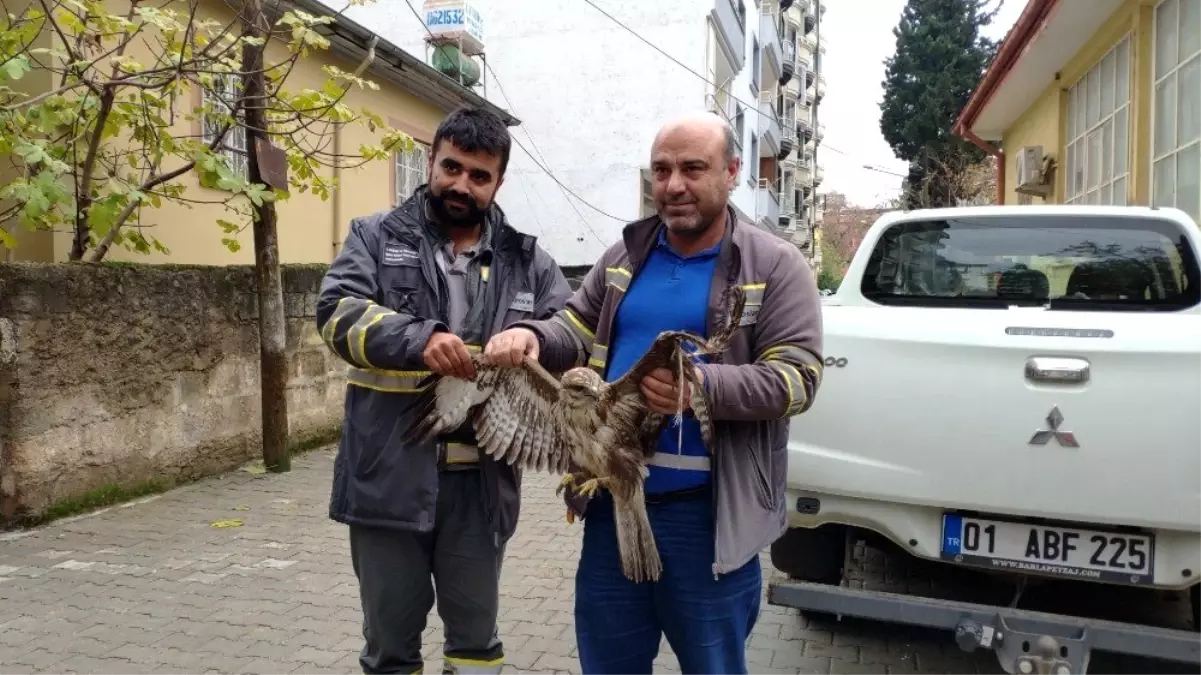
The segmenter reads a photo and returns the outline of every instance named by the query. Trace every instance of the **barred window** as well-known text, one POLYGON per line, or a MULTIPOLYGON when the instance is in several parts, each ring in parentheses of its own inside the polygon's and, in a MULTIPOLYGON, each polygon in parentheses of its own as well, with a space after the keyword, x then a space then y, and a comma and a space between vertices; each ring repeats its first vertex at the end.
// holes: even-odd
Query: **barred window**
MULTIPOLYGON (((215 111, 224 110, 227 115, 231 112, 241 92, 241 77, 235 74, 223 74, 215 76, 213 87, 202 87, 202 105, 215 111)), ((220 155, 224 156, 235 174, 244 178, 249 177, 247 133, 245 127, 240 124, 235 124, 226 131, 218 151, 220 155)), ((220 131, 222 126, 221 122, 205 118, 203 126, 203 141, 210 144, 220 131)), ((241 122, 243 115, 239 109, 236 119, 241 122)))
POLYGON ((400 205, 413 195, 416 189, 428 181, 428 169, 429 147, 423 144, 414 142, 413 150, 395 152, 395 173, 396 177, 395 186, 395 205, 400 205))

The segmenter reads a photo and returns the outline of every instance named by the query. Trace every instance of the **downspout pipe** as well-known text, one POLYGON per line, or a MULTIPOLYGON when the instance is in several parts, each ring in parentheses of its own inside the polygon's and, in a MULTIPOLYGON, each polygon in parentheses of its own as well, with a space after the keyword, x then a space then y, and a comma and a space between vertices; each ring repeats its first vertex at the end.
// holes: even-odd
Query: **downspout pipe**
POLYGON ((967 140, 995 158, 996 162, 996 185, 995 204, 1000 205, 1005 205, 1006 173, 1005 155, 1003 151, 980 138, 968 128, 964 128, 957 125, 954 130, 955 134, 967 140))
POLYGON ((1030 0, 1004 40, 981 81, 953 126, 952 132, 993 156, 997 162, 997 185, 996 204, 1004 205, 1005 183, 1005 167, 1003 151, 977 136, 971 129, 981 111, 994 94, 1061 0, 1030 0))

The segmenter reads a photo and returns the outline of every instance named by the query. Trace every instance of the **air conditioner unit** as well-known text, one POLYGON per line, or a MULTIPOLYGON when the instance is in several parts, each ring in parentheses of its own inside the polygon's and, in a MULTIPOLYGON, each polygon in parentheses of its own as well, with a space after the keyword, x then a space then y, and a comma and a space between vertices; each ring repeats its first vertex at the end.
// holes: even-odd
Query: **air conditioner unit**
POLYGON ((1039 145, 1021 147, 1016 156, 1015 192, 1026 195, 1037 196, 1045 199, 1052 194, 1054 187, 1054 161, 1052 157, 1043 155, 1043 147, 1039 145))

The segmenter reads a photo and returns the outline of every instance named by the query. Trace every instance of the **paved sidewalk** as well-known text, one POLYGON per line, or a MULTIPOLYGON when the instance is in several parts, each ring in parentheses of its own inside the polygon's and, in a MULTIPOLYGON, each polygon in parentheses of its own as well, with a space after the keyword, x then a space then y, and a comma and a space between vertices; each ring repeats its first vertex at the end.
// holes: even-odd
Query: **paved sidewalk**
MULTIPOLYGON (((357 672, 361 638, 357 588, 349 563, 345 528, 326 517, 333 452, 326 449, 297 458, 290 475, 253 474, 243 470, 90 515, 61 521, 34 532, 0 534, 0 672, 218 672, 222 673, 357 672)), ((527 477, 520 528, 506 552, 500 629, 511 671, 579 672, 572 623, 572 581, 582 527, 567 525, 550 477, 527 477)), ((965 655, 954 648, 948 637, 894 627, 811 623, 792 611, 765 605, 748 653, 752 672, 1000 672, 992 654, 965 655)), ((441 627, 435 612, 425 633, 426 673, 440 670, 441 627)), ((665 642, 655 670, 672 673, 678 667, 665 642)))

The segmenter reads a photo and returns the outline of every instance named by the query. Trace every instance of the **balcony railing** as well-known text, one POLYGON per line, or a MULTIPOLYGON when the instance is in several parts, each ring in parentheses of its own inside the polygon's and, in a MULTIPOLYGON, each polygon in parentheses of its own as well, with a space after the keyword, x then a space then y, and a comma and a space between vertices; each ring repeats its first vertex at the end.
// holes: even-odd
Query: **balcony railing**
POLYGON ((794 44, 791 41, 785 40, 781 42, 784 63, 796 63, 796 49, 794 44))
POLYGON ((819 123, 816 127, 816 137, 819 141, 824 138, 825 127, 825 123, 819 123))
POLYGON ((795 191, 790 189, 784 190, 780 200, 779 213, 780 218, 793 218, 797 215, 796 206, 795 191))
POLYGON ((798 136, 795 112, 792 114, 785 114, 782 124, 782 136, 786 141, 791 141, 793 146, 797 145, 798 136))
POLYGON ((760 92, 759 110, 761 114, 759 128, 763 139, 760 145, 762 157, 774 157, 780 151, 781 143, 781 120, 775 105, 776 95, 772 89, 766 89, 760 92))

